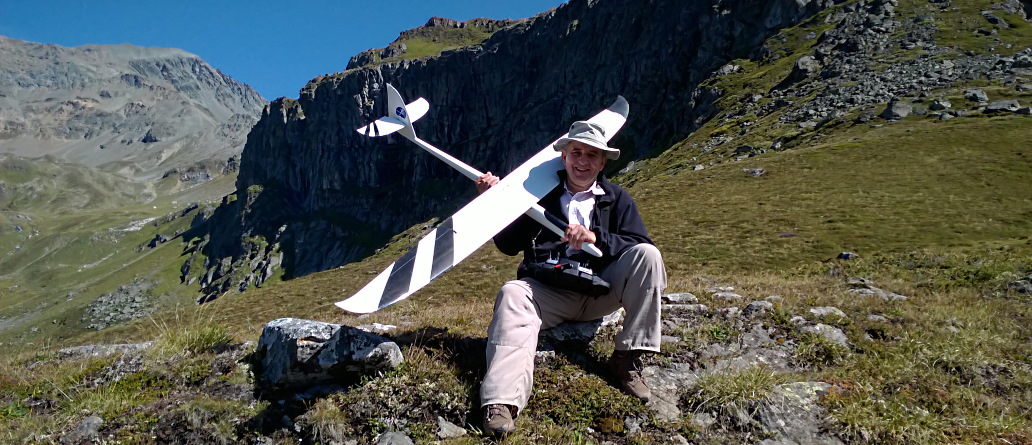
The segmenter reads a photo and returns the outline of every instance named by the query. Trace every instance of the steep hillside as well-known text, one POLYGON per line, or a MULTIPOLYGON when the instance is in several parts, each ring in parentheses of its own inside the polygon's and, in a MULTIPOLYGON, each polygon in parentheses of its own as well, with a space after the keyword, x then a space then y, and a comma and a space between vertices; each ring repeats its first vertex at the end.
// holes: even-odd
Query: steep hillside
POLYGON ((176 49, 145 48, 128 45, 89 45, 71 48, 20 41, 0 36, 0 151, 32 159, 48 155, 64 162, 80 164, 142 182, 152 182, 167 175, 204 165, 204 175, 188 179, 194 182, 225 173, 228 158, 239 156, 245 137, 266 102, 253 89, 224 75, 196 56, 176 49))

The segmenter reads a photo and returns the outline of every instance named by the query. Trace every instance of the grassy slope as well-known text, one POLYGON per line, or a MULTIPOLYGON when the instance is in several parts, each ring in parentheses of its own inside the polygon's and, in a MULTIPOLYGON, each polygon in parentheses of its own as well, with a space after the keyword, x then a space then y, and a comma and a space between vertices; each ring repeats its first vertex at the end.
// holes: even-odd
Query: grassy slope
MULTIPOLYGON (((776 294, 784 297, 767 323, 776 326, 814 306, 837 306, 850 316, 834 323, 845 330, 855 348, 843 352, 802 336, 797 357, 811 366, 783 381, 822 380, 838 385, 823 403, 835 420, 835 429, 852 441, 878 443, 1024 443, 1032 440, 1028 406, 1032 405, 1030 298, 1005 290, 1008 282, 1032 273, 1032 118, 1025 116, 974 116, 941 122, 915 116, 896 123, 851 124, 849 120, 801 136, 794 148, 735 162, 726 159, 698 172, 686 167, 718 159, 716 152, 701 157, 691 149, 727 124, 718 119, 620 180, 629 188, 666 259, 670 273, 670 291, 693 291, 712 307, 730 304, 707 299, 703 277, 734 287, 753 300, 776 294), (894 303, 866 300, 846 292, 845 277, 862 276, 911 299, 894 303), (843 251, 858 252, 859 261, 825 261, 843 251), (875 326, 865 316, 872 313, 888 316, 889 324, 875 326), (755 168, 767 172, 757 178, 742 170, 755 168), (862 340, 873 333, 879 341, 862 340)), ((361 262, 216 301, 194 314, 161 315, 158 319, 167 332, 190 332, 198 319, 227 330, 236 339, 255 340, 264 324, 277 317, 297 317, 351 324, 378 322, 403 326, 398 336, 411 364, 348 393, 319 401, 297 422, 325 440, 337 433, 371 434, 386 428, 377 419, 403 411, 382 395, 389 389, 412 388, 398 397, 421 397, 422 385, 433 382, 435 398, 471 407, 482 368, 482 341, 498 285, 511 276, 516 262, 487 246, 407 301, 362 318, 338 312, 331 304, 352 293, 397 257, 420 232, 415 227, 377 255, 361 262)), ((649 423, 642 433, 626 436, 605 427, 606 421, 643 408, 614 392, 598 378, 563 363, 537 371, 538 389, 512 443, 615 441, 621 443, 648 443, 676 433, 705 442, 688 422, 649 423)), ((970 35, 986 2, 954 0, 961 13, 950 16, 940 38, 969 50, 986 51, 986 39, 970 35)), ((0 415, 14 431, 10 437, 25 437, 26 427, 48 432, 66 428, 77 416, 49 419, 28 414, 18 398, 0 398, 0 415)), ((745 90, 769 88, 787 73, 793 59, 809 50, 790 46, 782 60, 765 67, 743 62, 745 78, 730 79, 745 90)), ((154 323, 145 320, 91 334, 74 342, 147 340, 154 337, 154 323)), ((776 126, 777 116, 757 116, 754 130, 725 147, 770 140, 799 131, 776 126)), ((685 329, 684 338, 740 337, 740 332, 715 320, 685 329)), ((44 395, 54 392, 39 376, 7 381, 22 394, 32 389, 44 395)), ((253 406, 200 408, 246 419, 255 415, 253 406)), ((995 97, 1010 95, 1027 104, 1032 99, 996 86, 975 82, 995 97)), ((194 362, 211 358, 199 352, 183 364, 164 363, 175 373, 187 373, 194 362)), ((960 97, 959 87, 933 93, 951 99, 957 107, 973 107, 960 97)), ((432 419, 409 425, 419 438, 429 439, 432 419)), ((1001 32, 1001 39, 1023 41, 1027 25, 1001 32)), ((739 393, 709 381, 697 394, 739 393)), ((698 345, 692 340, 664 352, 679 357, 698 345)), ((902 0, 899 11, 925 10, 926 3, 902 0)), ((439 409, 453 421, 461 423, 464 409, 439 409)), ((721 410, 685 396, 699 410, 721 410)), ((233 431, 212 434, 213 439, 238 437, 233 431)), ((143 394, 162 385, 141 384, 143 394)), ((744 403, 740 395, 726 400, 726 404, 744 403)), ((785 34, 805 34, 802 26, 785 34)), ((476 443, 467 437, 454 443, 476 443)), ((17 371, 15 361, 3 365, 17 371)))
POLYGON ((0 241, 5 254, 0 259, 0 333, 0 350, 20 350, 27 346, 39 346, 77 335, 87 326, 81 319, 85 307, 100 296, 137 279, 156 282, 150 297, 154 303, 163 307, 192 302, 197 289, 181 286, 178 279, 183 247, 178 241, 162 244, 154 249, 142 248, 159 234, 171 237, 188 226, 196 211, 165 224, 167 215, 178 214, 189 202, 204 201, 217 194, 203 189, 222 191, 234 178, 223 177, 202 186, 155 198, 137 193, 144 187, 79 167, 53 165, 37 161, 13 175, 3 175, 6 184, 34 184, 31 200, 24 187, 14 188, 0 213, 6 222, 0 241), (86 178, 90 185, 81 206, 69 207, 56 197, 74 186, 74 178, 86 178), (134 222, 152 220, 135 231, 127 230, 134 222), (16 223, 24 227, 22 233, 6 229, 16 223), (16 215, 25 215, 32 220, 26 220, 16 215))
POLYGON ((1028 117, 1010 116, 993 118, 979 117, 940 122, 918 117, 903 122, 854 125, 795 150, 691 172, 681 172, 636 184, 639 204, 648 209, 647 222, 671 264, 711 265, 742 270, 794 267, 802 263, 830 258, 845 250, 862 254, 906 251, 918 247, 955 247, 1027 241, 1032 207, 1032 155, 1027 148, 1032 140, 1028 117), (757 178, 742 169, 763 169, 766 173, 757 178))

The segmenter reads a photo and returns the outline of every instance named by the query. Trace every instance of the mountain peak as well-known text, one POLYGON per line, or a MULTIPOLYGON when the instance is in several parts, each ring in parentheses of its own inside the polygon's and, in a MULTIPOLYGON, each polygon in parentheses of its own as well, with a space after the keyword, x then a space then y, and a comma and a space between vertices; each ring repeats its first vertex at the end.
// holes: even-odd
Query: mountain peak
POLYGON ((32 158, 50 154, 62 160, 121 174, 145 182, 160 178, 164 172, 193 165, 206 159, 216 159, 221 162, 240 153, 250 125, 240 125, 235 116, 248 116, 253 125, 266 102, 250 87, 234 80, 209 65, 196 55, 179 49, 142 47, 129 44, 105 45, 92 44, 75 47, 29 42, 2 37, 0 44, 0 151, 32 158))

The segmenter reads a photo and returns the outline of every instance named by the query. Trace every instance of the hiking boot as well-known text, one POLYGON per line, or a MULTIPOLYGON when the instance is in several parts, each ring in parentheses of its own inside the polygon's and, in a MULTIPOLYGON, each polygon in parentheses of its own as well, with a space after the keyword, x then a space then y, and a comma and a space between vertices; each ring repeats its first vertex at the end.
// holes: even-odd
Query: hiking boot
POLYGON ((488 405, 483 408, 484 418, 483 426, 485 434, 496 437, 501 437, 515 431, 515 424, 513 418, 514 407, 508 405, 496 404, 488 405))
POLYGON ((651 396, 650 388, 647 385, 642 374, 643 367, 641 356, 644 351, 637 350, 625 351, 616 350, 610 358, 610 365, 620 383, 620 386, 623 392, 639 399, 643 402, 648 402, 651 396))

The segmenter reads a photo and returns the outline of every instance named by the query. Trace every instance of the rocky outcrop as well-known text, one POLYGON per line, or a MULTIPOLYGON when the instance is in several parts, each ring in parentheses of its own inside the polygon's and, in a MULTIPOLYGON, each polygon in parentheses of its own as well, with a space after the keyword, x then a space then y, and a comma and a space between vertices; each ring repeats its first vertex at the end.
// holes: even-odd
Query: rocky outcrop
POLYGON ((495 20, 484 18, 477 18, 462 22, 442 17, 432 17, 426 24, 418 28, 402 32, 398 38, 385 48, 366 50, 351 58, 346 66, 346 70, 350 70, 373 65, 382 61, 389 61, 403 56, 408 50, 405 42, 411 39, 421 39, 428 40, 436 44, 460 46, 467 46, 461 41, 474 37, 474 32, 460 32, 473 30, 477 33, 488 35, 506 27, 525 21, 526 20, 495 20))
MULTIPOLYGON (((947 87, 967 79, 987 78, 1018 88, 1022 78, 1030 72, 1021 66, 1032 54, 1032 49, 1015 48, 1017 55, 993 54, 968 54, 961 57, 944 57, 951 50, 934 42, 937 25, 935 20, 913 21, 900 19, 896 14, 897 0, 871 0, 847 4, 835 18, 837 22, 835 27, 814 38, 816 42, 812 55, 802 56, 796 67, 806 59, 808 69, 801 74, 795 70, 774 90, 769 93, 770 100, 763 105, 742 107, 741 114, 765 115, 778 108, 789 107, 780 120, 787 123, 797 123, 804 128, 818 127, 840 118, 854 108, 889 103, 880 116, 889 120, 899 120, 919 110, 911 104, 927 97, 930 91, 947 87), (871 66, 871 54, 899 50, 918 50, 916 57, 886 66, 871 66), (797 84, 802 75, 819 81, 797 84), (812 100, 799 100, 814 94, 812 100)), ((983 90, 972 89, 964 93, 967 99, 978 103, 990 101, 983 90)), ((1010 12, 1024 12, 1023 6, 1017 2, 1006 2, 1010 12)), ((931 118, 943 113, 932 113, 931 118)), ((941 104, 935 108, 944 109, 941 104)))
POLYGON ((253 357, 256 387, 262 392, 273 392, 285 389, 304 389, 322 385, 341 385, 346 382, 348 373, 359 377, 361 372, 376 372, 395 368, 402 363, 403 357, 399 346, 395 343, 377 335, 352 327, 300 319, 285 318, 272 321, 265 326, 253 357))
POLYGON ((246 136, 266 102, 251 88, 218 71, 196 56, 176 49, 138 47, 130 45, 88 45, 72 48, 14 40, 0 36, 0 151, 33 158, 45 155, 143 181, 156 180, 168 169, 185 167, 209 159, 222 162, 242 151, 246 136))
MULTIPOLYGON (((994 46, 983 52, 960 51, 954 46, 936 42, 941 20, 958 10, 947 0, 931 0, 928 11, 914 15, 897 14, 898 0, 865 0, 846 3, 825 15, 824 24, 835 25, 821 33, 811 32, 801 37, 800 44, 813 49, 797 57, 791 70, 770 90, 742 91, 743 101, 721 112, 719 125, 738 126, 738 122, 751 116, 779 115, 779 123, 798 127, 798 132, 773 141, 768 147, 740 147, 731 154, 727 143, 735 139, 719 131, 697 145, 700 154, 715 152, 719 158, 732 154, 732 159, 739 160, 793 147, 811 138, 813 131, 843 123, 847 115, 855 114, 854 123, 866 123, 879 118, 895 122, 915 115, 944 120, 967 115, 972 111, 1005 113, 1032 114, 1032 108, 1008 101, 998 101, 994 107, 985 91, 976 88, 964 90, 964 96, 976 109, 971 111, 937 96, 938 92, 979 78, 1021 91, 1026 91, 1027 79, 1032 73, 1032 48, 1007 44, 992 36, 1010 25, 983 15, 984 24, 992 30, 979 28, 979 35, 994 42, 994 46), (907 56, 886 64, 872 64, 879 54, 906 52, 907 56)), ((767 41, 756 54, 761 65, 770 65, 786 55, 779 48, 788 37, 780 35, 767 41)), ((993 8, 1029 18, 1030 3, 1013 0, 993 4, 993 8)), ((715 77, 741 72, 741 66, 729 64, 713 72, 715 77)), ((742 124, 739 135, 747 134, 752 130, 742 124)), ((707 167, 698 163, 695 170, 707 167)))
POLYGON ((370 139, 357 134, 354 129, 384 114, 383 83, 392 82, 406 98, 426 97, 431 102, 431 113, 416 127, 422 137, 479 169, 506 173, 561 133, 570 122, 594 114, 622 93, 631 103, 630 121, 612 142, 624 150, 624 163, 680 140, 714 114, 718 92, 698 87, 711 73, 735 58, 756 56, 762 42, 783 27, 790 26, 834 4, 834 0, 804 0, 693 2, 622 0, 574 0, 556 9, 497 31, 481 44, 449 51, 435 57, 381 64, 314 79, 302 90, 299 100, 280 99, 270 104, 250 134, 240 164, 235 202, 219 209, 208 224, 204 253, 223 280, 215 279, 204 291, 211 296, 256 282, 249 265, 257 256, 283 255, 284 274, 289 278, 335 267, 370 254, 394 234, 432 216, 453 211, 462 198, 472 196, 467 180, 397 137, 370 139), (243 247, 244 241, 260 235, 271 247, 260 253, 243 247), (256 197, 250 190, 263 187, 256 197))
POLYGON ((154 312, 157 308, 155 297, 150 293, 156 283, 143 280, 136 280, 128 284, 118 286, 116 290, 102 295, 87 306, 81 318, 82 323, 88 323, 87 329, 101 330, 109 326, 147 316, 154 312))

